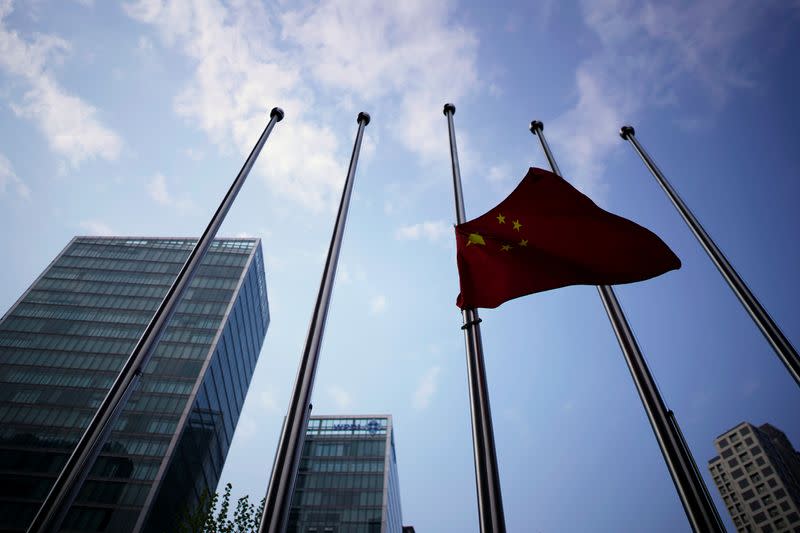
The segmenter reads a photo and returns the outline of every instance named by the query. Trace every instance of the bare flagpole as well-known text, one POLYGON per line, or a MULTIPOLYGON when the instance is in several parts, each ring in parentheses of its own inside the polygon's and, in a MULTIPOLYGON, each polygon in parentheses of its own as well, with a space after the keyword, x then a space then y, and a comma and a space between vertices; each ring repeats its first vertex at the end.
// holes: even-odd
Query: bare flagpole
POLYGON ((113 425, 134 389, 161 335, 205 255, 276 123, 283 119, 285 113, 278 107, 272 109, 268 123, 202 235, 194 247, 179 273, 92 419, 60 473, 28 529, 28 533, 48 533, 57 531, 70 506, 101 449, 113 425))
POLYGON ((288 411, 284 422, 267 492, 259 529, 260 533, 281 533, 286 530, 298 465, 301 457, 311 409, 311 398, 316 370, 342 242, 364 130, 370 121, 370 116, 362 111, 357 117, 358 127, 345 184, 340 203, 318 294, 288 411))
POLYGON ((627 125, 620 128, 620 136, 631 144, 660 185, 734 293, 768 341, 796 383, 800 386, 800 357, 793 346, 730 263, 723 253, 697 219, 636 137, 634 127, 627 125))
MULTIPOLYGON (((718 514, 672 412, 667 409, 612 286, 597 286, 602 301, 612 325, 638 392, 690 524, 696 533, 712 533, 725 531, 718 514)), ((532 121, 530 127, 531 132, 539 138, 541 145, 552 171, 556 174, 562 175, 543 133, 543 123, 539 121, 532 121)))
MULTIPOLYGON (((481 533, 504 533, 506 530, 494 436, 486 376, 480 327, 481 320, 476 309, 463 309, 462 313, 465 338, 472 424, 474 457, 480 528, 481 533)), ((447 103, 443 110, 448 122, 449 138, 455 197, 456 219, 458 224, 466 222, 453 118, 456 109, 453 104, 447 103)))

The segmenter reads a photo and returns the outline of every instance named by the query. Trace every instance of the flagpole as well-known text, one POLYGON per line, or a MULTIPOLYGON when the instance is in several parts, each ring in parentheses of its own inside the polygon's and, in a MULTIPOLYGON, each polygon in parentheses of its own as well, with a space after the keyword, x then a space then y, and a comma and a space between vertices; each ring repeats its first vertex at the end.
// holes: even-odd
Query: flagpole
POLYGON ((168 323, 219 229, 276 123, 283 119, 285 113, 278 107, 272 109, 268 123, 202 235, 195 245, 172 285, 134 348, 60 473, 29 527, 27 533, 45 533, 57 531, 102 447, 115 421, 125 406, 128 398, 135 389, 160 337, 168 323))
POLYGON ((260 533, 282 533, 287 527, 296 476, 302 452, 311 409, 310 401, 337 267, 364 130, 371 120, 369 114, 362 112, 357 116, 358 128, 350 162, 316 302, 289 406, 282 430, 265 499, 265 503, 259 529, 260 533))
POLYGON ((627 125, 620 128, 620 136, 625 140, 629 141, 671 201, 724 278, 734 293, 775 351, 796 383, 800 386, 800 356, 787 338, 743 280, 673 187, 645 149, 639 142, 632 126, 627 125))
MULTIPOLYGON (((629 369, 686 514, 692 528, 696 533, 725 532, 724 527, 692 456, 671 411, 667 409, 612 286, 597 286, 602 301, 616 335, 629 369)), ((539 121, 532 121, 530 127, 531 132, 538 137, 553 172, 562 175, 543 133, 543 123, 539 121)))
MULTIPOLYGON (((462 309, 462 315, 466 349, 473 437, 473 445, 480 529, 481 533, 504 533, 506 530, 494 436, 483 353, 480 325, 481 320, 476 309, 462 309)), ((466 222, 453 118, 456 109, 452 103, 446 103, 443 112, 447 118, 455 198, 456 218, 458 224, 466 222)))

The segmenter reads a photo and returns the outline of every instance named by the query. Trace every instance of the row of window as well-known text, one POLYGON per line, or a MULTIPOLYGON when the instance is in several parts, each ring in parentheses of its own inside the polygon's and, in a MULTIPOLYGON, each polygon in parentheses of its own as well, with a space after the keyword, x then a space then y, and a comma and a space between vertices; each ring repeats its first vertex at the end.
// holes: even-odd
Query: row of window
POLYGON ((156 438, 122 437, 113 433, 109 440, 103 447, 103 452, 109 454, 143 456, 163 457, 168 447, 168 441, 156 438))
POLYGON ((364 524, 373 522, 377 522, 379 526, 382 518, 382 509, 333 509, 317 510, 311 509, 307 510, 303 509, 297 513, 297 524, 306 523, 306 525, 319 524, 329 525, 336 524, 340 524, 343 526, 337 531, 352 531, 345 523, 360 523, 364 524))
POLYGON ((295 492, 292 503, 293 506, 317 506, 340 507, 354 507, 358 506, 365 507, 379 507, 382 505, 383 495, 383 491, 324 491, 302 490, 295 492))
MULTIPOLYGON (((0 369, 0 382, 26 384, 56 386, 64 387, 109 389, 114 379, 112 375, 78 373, 56 372, 49 368, 40 368, 34 369, 16 368, 5 366, 0 369)), ((153 390, 153 392, 174 392, 167 390, 153 390)))
MULTIPOLYGON (((126 260, 99 259, 63 256, 56 261, 55 265, 61 267, 76 267, 86 269, 108 270, 162 274, 171 274, 174 278, 179 273, 182 263, 165 263, 145 262, 126 260)), ((200 264, 197 270, 197 275, 202 276, 225 277, 238 279, 242 271, 242 267, 200 264)))
POLYGON ((321 489, 383 489, 383 475, 367 474, 356 475, 346 474, 328 474, 324 475, 314 474, 306 474, 300 473, 297 477, 296 488, 321 489))
POLYGON ((356 460, 327 460, 323 461, 303 459, 300 466, 300 471, 317 472, 354 473, 371 472, 384 472, 384 464, 383 460, 374 460, 370 461, 356 460))
POLYGON ((303 454, 305 456, 312 457, 362 457, 373 456, 384 457, 386 441, 382 439, 380 440, 360 440, 336 441, 332 442, 326 441, 306 441, 303 454))
POLYGON ((174 394, 189 394, 194 386, 194 381, 181 381, 175 380, 157 379, 153 377, 143 378, 139 389, 143 392, 165 393, 174 394))
POLYGON ((76 499, 76 503, 81 504, 96 504, 134 506, 141 506, 144 502, 151 488, 150 484, 111 482, 99 481, 86 481, 83 485, 76 499))
MULTIPOLYGON (((50 292, 60 292, 64 291, 84 295, 106 295, 145 298, 155 298, 160 301, 167 294, 169 286, 159 286, 136 284, 127 284, 87 281, 75 281, 44 278, 35 285, 35 290, 46 290, 50 292)), ((183 298, 196 301, 228 301, 233 293, 233 289, 221 289, 194 287, 189 286, 183 298)))
POLYGON ((55 367, 88 370, 113 371, 118 372, 123 363, 124 357, 97 354, 93 355, 74 353, 67 354, 55 352, 39 350, 12 349, 0 348, 0 354, 5 364, 12 364, 39 367, 55 367))
POLYGON ((54 304, 68 306, 75 306, 141 311, 148 311, 152 314, 157 308, 162 299, 156 298, 137 298, 87 294, 38 289, 32 289, 24 299, 29 303, 54 304))
MULTIPOLYGON (((188 251, 192 249, 198 240, 183 238, 178 239, 172 238, 150 238, 142 239, 115 237, 79 237, 75 239, 75 243, 87 244, 151 248, 168 249, 180 249, 188 251)), ((212 241, 210 248, 212 250, 220 249, 225 250, 251 250, 255 245, 257 240, 250 238, 219 238, 212 241)))
MULTIPOLYGON (((82 268, 59 266, 52 266, 43 279, 84 280, 91 281, 115 283, 113 284, 155 285, 163 287, 165 291, 175 280, 177 276, 153 273, 133 272, 128 272, 109 270, 93 270, 82 268)), ((195 275, 189 287, 217 289, 234 289, 238 283, 238 279, 219 277, 207 277, 195 275)))
POLYGON ((162 461, 143 460, 137 458, 100 456, 93 465, 89 475, 91 477, 99 477, 119 479, 129 479, 145 481, 151 481, 155 478, 162 461))
MULTIPOLYGON (((121 259, 128 261, 143 261, 185 263, 190 255, 188 251, 181 251, 160 249, 153 247, 140 247, 110 246, 76 243, 63 255, 71 257, 121 259)), ((202 264, 232 266, 243 266, 249 257, 249 252, 239 253, 233 251, 217 252, 209 251, 203 259, 202 264)))
POLYGON ((41 408, 26 406, 20 406, 0 405, 0 423, 5 424, 10 424, 14 423, 54 427, 77 427, 82 428, 87 426, 92 413, 71 409, 41 408))
POLYGON ((27 333, 22 332, 0 331, 0 347, 62 351, 98 353, 123 355, 130 354, 136 341, 126 340, 116 340, 86 337, 27 333))

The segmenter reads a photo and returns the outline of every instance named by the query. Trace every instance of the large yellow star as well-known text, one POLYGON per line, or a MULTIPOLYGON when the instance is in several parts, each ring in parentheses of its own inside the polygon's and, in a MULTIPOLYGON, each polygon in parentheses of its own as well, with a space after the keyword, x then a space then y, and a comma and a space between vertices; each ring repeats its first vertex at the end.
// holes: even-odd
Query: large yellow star
POLYGON ((508 251, 512 249, 513 248, 509 245, 503 245, 501 248, 502 251, 508 251))
POLYGON ((468 239, 467 246, 474 244, 478 245, 482 245, 485 246, 486 244, 484 238, 480 235, 476 233, 472 233, 468 235, 468 239))
POLYGON ((497 219, 499 224, 504 224, 505 222, 505 216, 499 213, 498 214, 497 219))
POLYGON ((513 226, 513 229, 519 232, 522 226, 518 219, 512 222, 513 226))
POLYGON ((524 239, 523 239, 519 242, 519 246, 523 247, 527 247, 528 243, 528 240, 524 239))

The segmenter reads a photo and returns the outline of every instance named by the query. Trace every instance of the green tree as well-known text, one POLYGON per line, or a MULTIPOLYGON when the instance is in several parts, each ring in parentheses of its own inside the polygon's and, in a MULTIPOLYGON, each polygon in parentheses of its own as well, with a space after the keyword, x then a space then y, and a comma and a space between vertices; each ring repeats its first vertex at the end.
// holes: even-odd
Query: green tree
POLYGON ((230 517, 230 502, 232 485, 228 483, 221 498, 217 492, 210 496, 207 491, 202 494, 198 503, 193 510, 185 510, 178 519, 177 533, 253 533, 257 532, 264 505, 264 498, 257 507, 249 501, 249 496, 245 495, 237 500, 232 521, 230 517))

